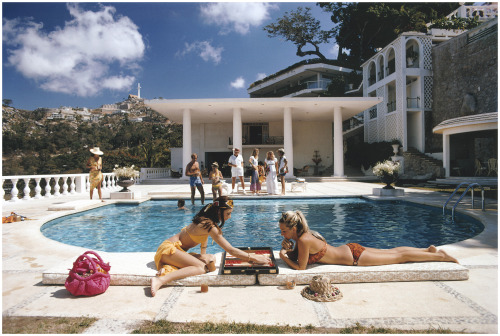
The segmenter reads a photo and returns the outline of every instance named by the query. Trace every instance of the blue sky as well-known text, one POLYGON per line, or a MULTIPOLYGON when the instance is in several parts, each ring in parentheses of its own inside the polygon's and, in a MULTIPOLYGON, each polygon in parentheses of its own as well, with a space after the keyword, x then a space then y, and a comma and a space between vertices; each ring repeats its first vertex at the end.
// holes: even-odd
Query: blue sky
MULTIPOLYGON (((300 6, 311 7, 313 14, 321 20, 323 29, 331 28, 332 24, 327 13, 322 12, 315 2, 260 2, 244 3, 240 2, 206 3, 168 2, 48 3, 3 2, 2 97, 13 100, 13 106, 31 110, 40 107, 53 107, 66 106, 96 108, 102 105, 124 100, 129 93, 137 94, 137 83, 141 84, 141 97, 148 99, 162 97, 166 99, 209 98, 248 98, 247 89, 252 82, 304 59, 295 55, 296 50, 294 45, 279 38, 269 38, 262 28, 282 17, 284 13, 300 6)), ((329 58, 336 58, 334 41, 329 45, 322 46, 321 52, 329 58)))

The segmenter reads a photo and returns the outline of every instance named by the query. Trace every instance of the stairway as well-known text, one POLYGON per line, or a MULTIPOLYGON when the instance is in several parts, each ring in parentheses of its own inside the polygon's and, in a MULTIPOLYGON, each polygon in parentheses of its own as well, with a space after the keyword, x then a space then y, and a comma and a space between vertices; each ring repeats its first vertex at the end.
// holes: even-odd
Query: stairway
POLYGON ((442 161, 429 156, 424 154, 420 152, 415 148, 409 147, 408 150, 403 153, 405 160, 404 175, 409 176, 427 176, 430 178, 435 178, 444 177, 444 170, 442 161))

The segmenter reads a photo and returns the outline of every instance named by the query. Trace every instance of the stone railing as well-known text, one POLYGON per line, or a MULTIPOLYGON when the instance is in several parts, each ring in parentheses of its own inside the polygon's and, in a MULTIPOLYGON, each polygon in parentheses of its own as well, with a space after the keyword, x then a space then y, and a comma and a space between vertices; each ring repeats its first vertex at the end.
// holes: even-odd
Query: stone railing
POLYGON ((149 179, 160 178, 171 177, 171 172, 170 168, 141 168, 139 180, 137 183, 140 183, 145 180, 149 179))
MULTIPOLYGON (((87 193, 90 188, 89 174, 51 174, 49 175, 32 175, 10 176, 2 176, 2 184, 3 200, 14 202, 24 200, 38 199, 56 197, 80 193, 87 193)), ((116 184, 117 180, 113 173, 103 173, 104 179, 102 185, 102 190, 110 190, 118 188, 116 184)))

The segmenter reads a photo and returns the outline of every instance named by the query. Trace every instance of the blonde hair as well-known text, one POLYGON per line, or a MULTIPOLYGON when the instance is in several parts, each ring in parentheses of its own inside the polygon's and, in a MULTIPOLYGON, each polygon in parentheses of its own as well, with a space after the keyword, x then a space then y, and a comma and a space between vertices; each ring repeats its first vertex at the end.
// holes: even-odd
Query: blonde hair
POLYGON ((259 149, 257 148, 255 148, 252 153, 252 156, 258 156, 259 152, 259 149))
POLYGON ((274 154, 272 151, 269 151, 265 154, 267 154, 266 157, 266 159, 271 160, 271 157, 275 155, 274 154))
POLYGON ((280 225, 282 222, 287 228, 291 229, 294 227, 296 227, 297 236, 300 237, 304 233, 309 231, 309 227, 306 218, 300 210, 295 211, 289 211, 283 212, 281 217, 279 221, 280 225))

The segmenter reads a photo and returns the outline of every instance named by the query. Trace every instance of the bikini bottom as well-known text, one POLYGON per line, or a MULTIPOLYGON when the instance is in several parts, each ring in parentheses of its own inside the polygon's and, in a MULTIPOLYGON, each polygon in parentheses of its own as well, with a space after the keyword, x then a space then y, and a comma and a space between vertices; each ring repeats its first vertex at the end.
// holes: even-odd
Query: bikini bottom
POLYGON ((365 248, 359 244, 355 243, 347 243, 349 244, 345 244, 350 248, 353 258, 353 266, 357 266, 358 265, 358 261, 365 248))

